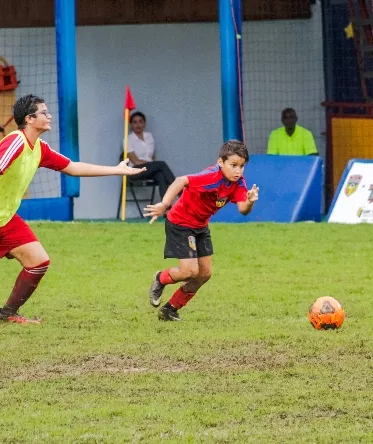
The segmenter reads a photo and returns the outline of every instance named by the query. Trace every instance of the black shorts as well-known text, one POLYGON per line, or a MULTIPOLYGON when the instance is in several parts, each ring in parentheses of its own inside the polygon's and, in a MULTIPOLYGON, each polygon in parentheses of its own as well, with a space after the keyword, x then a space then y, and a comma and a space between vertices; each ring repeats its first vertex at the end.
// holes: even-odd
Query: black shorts
POLYGON ((213 254, 213 249, 209 227, 199 228, 191 228, 173 224, 166 219, 165 224, 166 241, 164 251, 164 258, 172 258, 183 259, 196 258, 210 256, 213 254))

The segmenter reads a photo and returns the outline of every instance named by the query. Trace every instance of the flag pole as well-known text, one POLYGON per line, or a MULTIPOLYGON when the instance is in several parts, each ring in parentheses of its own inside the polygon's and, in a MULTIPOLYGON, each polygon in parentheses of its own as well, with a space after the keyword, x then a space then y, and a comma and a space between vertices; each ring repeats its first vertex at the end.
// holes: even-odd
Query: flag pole
MULTIPOLYGON (((129 113, 129 109, 125 107, 124 118, 124 129, 123 150, 123 159, 124 161, 127 157, 128 147, 128 131, 129 113)), ((121 213, 121 220, 124 221, 126 217, 126 194, 127 180, 127 176, 123 175, 125 176, 122 176, 122 192, 121 213)))
MULTIPOLYGON (((128 135, 129 119, 129 115, 130 111, 136 108, 136 106, 131 93, 130 87, 127 84, 126 89, 124 107, 124 115, 123 113, 124 121, 124 125, 123 148, 123 160, 127 159, 128 149, 128 135)), ((121 220, 124 221, 126 217, 126 195, 127 179, 125 175, 122 178, 122 188, 121 211, 121 220)))

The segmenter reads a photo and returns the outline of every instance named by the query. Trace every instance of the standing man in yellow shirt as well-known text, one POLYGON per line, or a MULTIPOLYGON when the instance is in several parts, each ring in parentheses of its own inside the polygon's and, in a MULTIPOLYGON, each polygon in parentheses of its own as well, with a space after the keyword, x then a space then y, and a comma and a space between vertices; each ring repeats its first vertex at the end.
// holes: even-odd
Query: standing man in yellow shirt
POLYGON ((296 124, 297 120, 296 111, 291 108, 287 108, 282 111, 282 119, 283 127, 273 130, 269 135, 267 154, 274 155, 294 155, 298 156, 305 155, 318 155, 318 153, 313 135, 310 131, 296 124))

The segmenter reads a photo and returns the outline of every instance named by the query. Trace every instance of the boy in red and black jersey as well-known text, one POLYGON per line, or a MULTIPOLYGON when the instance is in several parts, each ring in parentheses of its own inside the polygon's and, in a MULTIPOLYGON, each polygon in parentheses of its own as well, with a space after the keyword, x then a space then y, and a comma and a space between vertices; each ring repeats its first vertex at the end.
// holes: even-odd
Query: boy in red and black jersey
POLYGON ((208 168, 197 174, 193 175, 178 177, 168 189, 161 202, 154 205, 148 205, 145 210, 145 216, 152 217, 150 224, 167 211, 178 194, 182 191, 181 197, 168 212, 165 224, 166 240, 164 252, 164 258, 179 258, 179 265, 156 273, 150 289, 149 298, 151 304, 157 308, 160 304, 163 290, 166 285, 180 282, 184 282, 170 299, 160 310, 158 316, 160 320, 169 321, 180 321, 178 310, 185 306, 203 284, 210 280, 213 249, 210 232, 208 225, 210 218, 214 214, 228 202, 236 203, 240 212, 245 215, 249 214, 258 198, 259 188, 255 185, 248 191, 243 175, 244 168, 249 159, 247 148, 242 142, 235 140, 230 140, 221 147, 217 164, 208 168))

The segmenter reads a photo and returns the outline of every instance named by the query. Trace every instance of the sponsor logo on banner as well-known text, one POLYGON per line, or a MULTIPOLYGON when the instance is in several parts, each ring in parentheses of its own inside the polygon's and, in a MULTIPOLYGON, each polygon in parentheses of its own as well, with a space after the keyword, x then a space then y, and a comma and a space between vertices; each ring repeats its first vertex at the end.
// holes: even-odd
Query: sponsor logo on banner
POLYGON ((363 210, 360 217, 361 222, 370 223, 372 223, 372 219, 373 213, 372 215, 372 210, 367 209, 363 209, 363 210))
POLYGON ((216 207, 221 208, 224 206, 227 200, 227 197, 223 197, 225 198, 221 198, 216 201, 216 207))
POLYGON ((369 193, 368 199, 368 203, 373 203, 373 185, 372 183, 369 187, 370 195, 369 193))
POLYGON ((194 236, 188 236, 188 240, 189 246, 193 251, 196 251, 196 240, 194 236))
POLYGON ((349 178, 344 191, 345 191, 346 196, 351 196, 357 190, 359 185, 361 181, 363 176, 361 175, 351 175, 349 178))
POLYGON ((335 223, 346 223, 350 224, 367 223, 373 224, 373 158, 372 160, 356 161, 351 162, 347 169, 347 173, 344 177, 341 188, 335 198, 334 203, 328 215, 328 222, 335 223))

